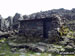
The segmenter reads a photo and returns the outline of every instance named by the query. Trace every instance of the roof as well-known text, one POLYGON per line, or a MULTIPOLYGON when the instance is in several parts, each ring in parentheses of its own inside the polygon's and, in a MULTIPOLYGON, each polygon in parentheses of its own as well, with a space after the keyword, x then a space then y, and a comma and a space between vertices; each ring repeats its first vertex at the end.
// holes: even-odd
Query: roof
POLYGON ((18 21, 26 21, 37 20, 49 19, 54 19, 58 18, 56 19, 61 20, 60 16, 55 14, 52 15, 48 17, 43 17, 37 18, 35 17, 34 19, 30 18, 31 17, 21 20, 18 21))

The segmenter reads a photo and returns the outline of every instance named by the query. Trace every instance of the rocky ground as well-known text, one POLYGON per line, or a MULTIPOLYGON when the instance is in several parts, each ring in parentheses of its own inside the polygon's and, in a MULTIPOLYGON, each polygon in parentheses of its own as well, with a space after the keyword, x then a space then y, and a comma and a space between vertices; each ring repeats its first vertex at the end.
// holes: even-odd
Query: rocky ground
MULTIPOLYGON (((5 39, 5 38, 0 39, 0 54, 2 56, 3 55, 3 56, 53 56, 53 55, 56 55, 59 56, 60 55, 61 56, 62 53, 59 52, 64 52, 65 50, 66 52, 75 52, 75 45, 73 43, 72 39, 69 39, 69 38, 65 38, 65 36, 63 36, 63 38, 64 40, 59 42, 59 43, 49 44, 49 43, 44 43, 44 42, 37 42, 37 43, 17 43, 15 41, 17 41, 15 40, 15 41, 10 41, 9 39, 5 39), (66 40, 66 41, 65 41, 66 40)), ((74 56, 74 53, 71 54, 71 56, 74 56)), ((66 55, 66 56, 69 56, 69 55, 66 55)))
MULTIPOLYGON (((26 44, 15 44, 15 43, 8 43, 8 41, 6 39, 2 39, 0 40, 0 54, 1 56, 54 56, 55 54, 56 56, 62 56, 62 55, 56 53, 59 53, 59 51, 65 51, 66 50, 64 46, 61 46, 61 45, 55 45, 55 44, 46 44, 46 43, 39 42, 39 43, 34 43, 33 45, 32 43, 29 43, 28 44, 26 43, 26 44), (24 45, 25 45, 25 46, 24 45), (24 47, 23 47, 24 46, 24 47)), ((71 54, 70 56, 75 56, 71 54)), ((66 55, 66 56, 69 56, 69 55, 66 55)), ((70 46, 69 46, 70 47, 70 46)), ((71 49, 70 49, 71 50, 71 49)), ((73 51, 73 50, 72 50, 73 51)))
MULTIPOLYGON (((54 56, 52 55, 60 56, 58 55, 62 56, 64 54, 61 52, 68 52, 68 54, 71 54, 69 55, 74 56, 75 52, 75 38, 71 38, 66 36, 62 36, 60 40, 60 41, 55 42, 51 43, 50 43, 48 39, 44 39, 41 41, 36 41, 39 40, 39 37, 38 39, 34 38, 29 39, 29 38, 27 39, 23 36, 21 36, 13 34, 7 38, 5 38, 6 34, 4 37, 0 38, 0 55, 3 56, 54 56), (33 41, 34 39, 35 41, 33 41)), ((68 55, 67 55, 65 56, 70 56, 68 55)))

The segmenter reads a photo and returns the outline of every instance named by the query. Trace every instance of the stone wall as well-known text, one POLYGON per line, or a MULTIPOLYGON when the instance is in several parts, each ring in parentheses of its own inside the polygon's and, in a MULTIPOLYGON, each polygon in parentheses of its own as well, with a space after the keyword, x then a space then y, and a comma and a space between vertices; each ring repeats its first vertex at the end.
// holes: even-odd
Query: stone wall
POLYGON ((42 37, 43 35, 43 21, 42 20, 36 21, 38 20, 31 20, 27 21, 24 21, 20 22, 20 26, 19 33, 24 34, 25 36, 32 37, 30 36, 35 37, 42 37), (37 33, 38 33, 38 34, 37 35, 37 33))

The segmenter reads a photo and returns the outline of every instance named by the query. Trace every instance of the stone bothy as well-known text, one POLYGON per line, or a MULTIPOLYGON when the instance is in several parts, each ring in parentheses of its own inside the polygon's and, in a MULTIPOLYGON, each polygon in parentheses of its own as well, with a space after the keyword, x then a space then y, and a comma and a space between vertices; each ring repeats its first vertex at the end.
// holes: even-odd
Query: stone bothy
POLYGON ((43 18, 35 19, 37 18, 33 19, 24 20, 26 19, 22 20, 20 20, 20 24, 19 33, 23 35, 24 34, 26 36, 32 35, 34 37, 38 37, 36 36, 41 37, 48 38, 49 32, 56 29, 60 27, 61 24, 62 26, 61 18, 57 15, 51 15, 53 16, 43 18))

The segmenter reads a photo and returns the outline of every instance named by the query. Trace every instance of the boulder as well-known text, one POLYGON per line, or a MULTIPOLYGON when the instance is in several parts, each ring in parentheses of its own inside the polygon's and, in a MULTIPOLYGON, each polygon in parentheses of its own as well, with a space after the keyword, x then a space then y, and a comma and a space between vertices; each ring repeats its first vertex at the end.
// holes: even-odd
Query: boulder
POLYGON ((52 53, 59 53, 59 50, 57 49, 51 48, 50 50, 49 48, 47 52, 52 53))
POLYGON ((73 47, 74 48, 75 48, 75 44, 73 43, 69 43, 69 45, 73 47))
POLYGON ((73 46, 68 45, 64 48, 71 49, 72 47, 73 46))
POLYGON ((47 49, 47 45, 44 43, 40 42, 38 43, 29 45, 29 49, 36 52, 45 52, 47 49))
POLYGON ((36 46, 33 50, 36 52, 46 52, 47 48, 43 46, 36 46))
POLYGON ((19 48, 19 52, 26 52, 28 51, 24 48, 20 49, 19 48))
POLYGON ((11 51, 12 52, 16 52, 17 49, 16 48, 12 48, 11 51))

